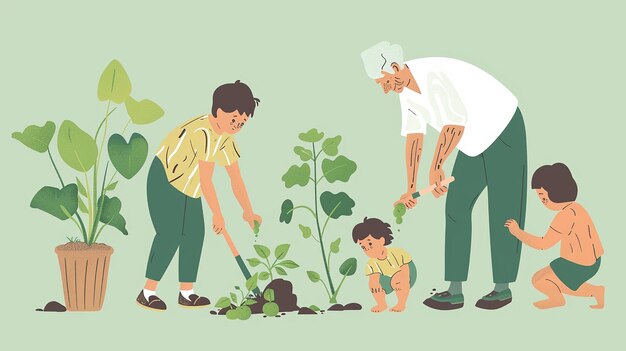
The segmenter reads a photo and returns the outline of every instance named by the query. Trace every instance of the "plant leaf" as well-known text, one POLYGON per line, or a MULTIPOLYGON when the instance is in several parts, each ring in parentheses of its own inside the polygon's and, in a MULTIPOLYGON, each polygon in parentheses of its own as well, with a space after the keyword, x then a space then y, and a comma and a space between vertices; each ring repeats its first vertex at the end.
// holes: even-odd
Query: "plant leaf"
POLYGON ((249 306, 253 305, 257 303, 257 301, 253 299, 246 299, 243 303, 244 306, 249 306))
POLYGON ((85 197, 87 197, 87 191, 85 187, 78 177, 76 177, 76 179, 78 187, 79 194, 80 194, 85 197))
POLYGON ((344 156, 338 156, 335 160, 325 159, 322 162, 322 168, 323 174, 325 178, 329 183, 333 183, 336 181, 347 182, 350 178, 352 174, 356 171, 357 167, 356 163, 344 156))
POLYGON ((299 267, 299 265, 293 261, 291 260, 285 260, 278 263, 277 264, 277 265, 282 266, 289 269, 294 269, 299 267))
POLYGON ((266 289, 263 294, 264 299, 269 302, 274 302, 275 298, 274 290, 272 289, 266 289))
POLYGON ((337 238, 336 240, 331 243, 330 247, 330 251, 333 253, 338 253, 340 249, 340 246, 341 238, 337 238))
POLYGON ((321 310, 318 306, 314 305, 310 305, 309 308, 310 309, 314 311, 319 312, 321 310))
POLYGON ((246 288, 250 291, 254 290, 258 285, 258 272, 251 277, 251 278, 246 281, 246 288))
POLYGON ((135 124, 140 125, 149 124, 159 119, 164 115, 164 111, 159 105, 152 101, 148 99, 144 99, 138 102, 130 96, 125 100, 125 106, 128 114, 131 120, 135 124))
POLYGON ((125 101, 129 97, 131 90, 131 85, 130 80, 125 70, 119 61, 113 59, 104 70, 99 80, 97 93, 99 101, 105 101, 110 100, 119 104, 125 101))
POLYGON ((301 146, 295 146, 293 150, 295 154, 297 154, 303 162, 304 161, 308 161, 312 159, 313 158, 312 151, 301 146))
POLYGON ((231 292, 230 294, 230 298, 233 302, 235 304, 239 303, 238 302, 237 296, 236 294, 231 292))
POLYGON ((263 245, 257 244, 253 246, 257 254, 262 258, 268 258, 271 254, 271 252, 269 248, 263 245))
POLYGON ((255 219, 254 224, 253 233, 256 235, 258 235, 260 230, 260 223, 256 220, 255 219))
POLYGON ((281 208, 281 212, 279 217, 279 221, 288 224, 291 222, 293 215, 293 207, 294 209, 293 203, 291 200, 287 199, 282 203, 281 208))
POLYGON ((321 140, 324 136, 324 132, 318 132, 316 128, 311 128, 308 132, 299 134, 299 139, 305 142, 317 142, 321 140))
POLYGON ((328 138, 324 141, 322 145, 322 149, 327 155, 332 156, 336 156, 338 153, 338 147, 342 139, 342 137, 338 135, 338 136, 332 138, 328 138))
POLYGON ((250 258, 246 260, 248 261, 248 262, 251 267, 255 267, 261 264, 261 261, 259 259, 255 258, 250 258))
POLYGON ((290 244, 280 244, 282 245, 278 245, 275 249, 275 255, 276 259, 281 260, 285 258, 287 254, 290 247, 290 244))
POLYGON ((125 235, 128 235, 128 232, 126 228, 126 221, 120 213, 121 207, 122 205, 120 199, 116 197, 111 198, 105 195, 103 200, 101 195, 98 200, 98 204, 102 203, 102 207, 100 219, 100 222, 112 226, 116 228, 125 235))
POLYGON ((68 184, 61 189, 49 186, 42 187, 35 195, 31 201, 30 206, 32 208, 38 209, 50 214, 59 219, 64 220, 69 218, 64 212, 62 208, 65 208, 70 215, 74 215, 78 207, 78 189, 76 184, 68 184))
POLYGON ((108 151, 111 162, 118 172, 127 179, 130 179, 137 174, 144 164, 148 155, 148 143, 142 135, 137 133, 133 133, 130 138, 128 144, 121 134, 114 134, 109 138, 108 145, 108 151))
POLYGON ((279 275, 286 276, 287 274, 286 270, 284 268, 276 266, 275 268, 274 266, 274 268, 279 275))
POLYGON ((340 192, 336 194, 328 191, 324 191, 320 196, 320 201, 322 208, 326 214, 335 219, 339 218, 341 216, 348 216, 352 214, 352 209, 355 205, 355 202, 344 192, 340 192))
POLYGON ((88 207, 87 207, 82 199, 83 198, 78 197, 78 206, 79 210, 83 213, 88 213, 88 207))
POLYGON ((281 178, 284 182, 286 188, 290 188, 295 185, 306 186, 310 179, 310 174, 311 172, 310 167, 306 162, 300 166, 292 165, 285 174, 281 178))
POLYGON ((314 271, 307 271, 307 275, 310 280, 315 283, 320 281, 320 277, 319 273, 318 273, 314 271))
POLYGON ((406 212, 406 208, 404 204, 400 203, 395 206, 394 205, 393 214, 396 219, 396 223, 398 224, 402 224, 403 220, 403 216, 404 216, 406 212))
POLYGON ((347 259, 343 262, 339 268, 340 275, 341 274, 345 276, 350 276, 354 274, 356 272, 357 268, 357 262, 356 258, 352 257, 347 259))
POLYGON ((98 150, 95 140, 88 134, 81 129, 72 121, 66 120, 60 125, 57 141, 58 150, 61 157, 69 166, 78 171, 83 172, 87 172, 92 168, 96 161, 98 150))
POLYGON ((116 187, 118 183, 118 181, 116 181, 112 183, 105 188, 106 191, 113 191, 116 187))
POLYGON ((312 233, 311 228, 307 226, 305 226, 301 224, 299 224, 299 227, 301 231, 302 235, 305 239, 311 237, 312 233))
POLYGON ((217 302, 215 306, 217 307, 215 308, 226 308, 231 306, 231 300, 227 297, 221 297, 217 302))
POLYGON ((16 139, 26 146, 40 153, 44 153, 49 149, 49 145, 54 135, 56 128, 55 123, 48 121, 41 127, 34 125, 27 126, 22 132, 16 132, 12 133, 12 138, 16 139))
POLYGON ((257 278, 261 280, 264 281, 270 278, 270 274, 268 272, 264 271, 259 273, 259 278, 257 278))

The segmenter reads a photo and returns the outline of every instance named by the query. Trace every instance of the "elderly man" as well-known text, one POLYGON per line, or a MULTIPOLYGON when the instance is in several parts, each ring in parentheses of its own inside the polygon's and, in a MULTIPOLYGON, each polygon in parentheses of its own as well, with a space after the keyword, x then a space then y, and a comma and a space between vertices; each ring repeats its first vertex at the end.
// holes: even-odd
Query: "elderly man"
POLYGON ((415 192, 424 136, 429 125, 439 133, 430 169, 429 182, 436 185, 434 195, 438 198, 447 193, 445 241, 445 280, 451 283, 448 290, 428 298, 423 304, 435 309, 448 310, 464 307, 462 283, 467 280, 469 267, 471 238, 471 219, 473 206, 484 189, 488 187, 489 216, 492 271, 495 288, 477 301, 476 307, 487 309, 498 309, 513 301, 509 284, 517 279, 521 248, 520 241, 507 233, 503 223, 511 217, 523 226, 525 215, 527 172, 527 157, 525 127, 516 97, 494 77, 471 64, 455 59, 439 57, 422 58, 404 62, 402 47, 381 41, 361 54, 367 74, 381 86, 385 94, 392 91, 399 94, 402 118, 401 135, 406 137, 406 157, 407 189, 396 203, 403 203, 409 210, 417 204, 410 194, 415 192), (444 177, 444 163, 456 147, 458 151, 452 174, 457 180, 448 187, 440 185, 444 177))

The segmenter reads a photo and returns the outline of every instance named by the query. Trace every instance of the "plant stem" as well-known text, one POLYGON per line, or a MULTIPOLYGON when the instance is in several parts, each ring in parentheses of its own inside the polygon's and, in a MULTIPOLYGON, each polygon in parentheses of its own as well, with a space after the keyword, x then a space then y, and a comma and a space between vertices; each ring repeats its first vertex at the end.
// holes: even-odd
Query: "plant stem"
POLYGON ((117 106, 111 110, 101 122, 96 132, 94 140, 95 139, 97 139, 99 132, 104 123, 106 118, 114 112, 117 108, 117 106))
POLYGON ((339 292, 347 276, 348 275, 344 275, 340 283, 333 296, 331 297, 330 302, 332 303, 336 303, 337 301, 336 299, 339 292))
POLYGON ((125 132, 131 121, 131 119, 129 118, 122 131, 121 133, 123 136, 125 132))
POLYGON ((111 222, 105 224, 94 238, 92 234, 95 234, 97 228, 101 217, 103 205, 106 193, 105 185, 109 162, 107 162, 105 169, 100 199, 100 203, 97 208, 95 219, 95 223, 92 231, 90 237, 90 241, 91 241, 90 245, 96 241, 99 236, 99 234, 105 226, 111 222))
POLYGON ((329 215, 328 215, 326 220, 323 226, 321 234, 323 236, 325 232, 325 230, 329 220, 341 203, 341 201, 337 203, 337 204, 333 209, 329 215))
POLYGON ((329 297, 329 301, 331 299, 331 295, 325 282, 321 279, 320 280, 320 281, 323 285, 327 293, 327 296, 329 297))
POLYGON ((314 217, 316 216, 314 210, 309 207, 304 205, 300 205, 295 207, 286 213, 294 212, 293 211, 300 208, 307 209, 313 216, 314 217))
POLYGON ((61 183, 62 187, 64 187, 65 186, 61 176, 55 163, 53 159, 50 151, 48 147, 47 151, 50 159, 58 177, 61 183))
POLYGON ((88 229, 90 233, 91 233, 93 226, 93 212, 94 210, 92 206, 92 200, 88 177, 87 172, 82 172, 84 173, 85 181, 85 185, 87 193, 88 209, 88 216, 89 214, 88 223, 88 229))
MULTIPOLYGON (((111 100, 109 99, 108 101, 104 119, 104 130, 102 139, 100 147, 97 155, 96 162, 94 166, 93 177, 94 184, 93 185, 93 191, 94 195, 93 200, 93 207, 94 211, 99 212, 98 199, 98 194, 97 190, 98 186, 98 176, 99 166, 101 158, 103 152, 104 144, 107 134, 111 100)), ((94 224, 90 232, 90 241, 96 233, 98 226, 98 218, 95 218, 94 224)), ((104 178, 103 183, 104 185, 105 180, 104 178)))
POLYGON ((81 231, 83 238, 83 239, 86 244, 88 240, 87 237, 87 231, 86 229, 83 221, 82 218, 78 212, 76 212, 76 215, 79 222, 80 223, 81 231))
MULTIPOLYGON (((323 243, 322 232, 320 228, 319 218, 318 213, 318 194, 317 183, 314 183, 315 219, 318 232, 318 236, 321 250, 322 257, 330 288, 330 292, 331 291, 333 295, 335 292, 329 268, 326 259, 325 249, 323 243)), ((317 167, 316 156, 313 160, 314 179, 318 178, 317 177, 317 167)), ((312 143, 313 154, 315 154, 315 143, 312 143)))
POLYGON ((268 267, 268 269, 270 276, 270 281, 273 281, 273 276, 272 271, 273 265, 271 265, 268 258, 266 256, 265 260, 266 259, 268 267))

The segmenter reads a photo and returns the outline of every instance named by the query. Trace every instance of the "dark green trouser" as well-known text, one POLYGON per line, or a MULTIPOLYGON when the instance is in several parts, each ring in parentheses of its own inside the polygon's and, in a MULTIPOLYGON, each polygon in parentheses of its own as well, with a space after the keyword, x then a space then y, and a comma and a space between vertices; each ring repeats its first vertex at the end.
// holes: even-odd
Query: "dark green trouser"
POLYGON ((146 271, 146 278, 153 280, 160 281, 177 250, 179 250, 179 282, 195 282, 197 275, 204 237, 204 223, 202 211, 202 200, 198 198, 192 198, 179 191, 168 182, 163 165, 159 159, 155 157, 149 171, 147 183, 147 197, 149 210, 152 222, 156 232, 152 245, 146 271))
POLYGON ((527 153, 525 128, 521 112, 518 108, 510 123, 490 147, 478 156, 470 157, 459 151, 455 163, 452 174, 456 181, 450 184, 446 202, 445 261, 445 281, 467 281, 471 248, 472 214, 473 206, 484 189, 488 187, 488 201, 491 255, 493 279, 495 283, 507 283, 515 281, 518 272, 521 250, 521 242, 510 234, 504 226, 506 220, 510 218, 517 220, 521 228, 524 228, 527 190, 527 153))

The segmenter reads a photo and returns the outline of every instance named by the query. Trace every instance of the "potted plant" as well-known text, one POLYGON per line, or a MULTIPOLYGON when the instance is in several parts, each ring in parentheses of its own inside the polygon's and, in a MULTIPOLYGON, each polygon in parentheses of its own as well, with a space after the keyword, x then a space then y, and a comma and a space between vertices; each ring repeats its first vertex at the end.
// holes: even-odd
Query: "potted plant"
POLYGON ((108 272, 113 248, 97 241, 105 228, 112 227, 127 235, 126 221, 121 212, 122 203, 118 197, 108 195, 115 190, 118 183, 117 174, 129 180, 138 173, 148 156, 148 143, 141 134, 133 133, 127 141, 124 134, 130 123, 139 125, 151 123, 163 116, 164 112, 156 103, 147 99, 137 101, 131 97, 131 82, 126 72, 118 60, 112 60, 100 77, 97 92, 98 99, 106 104, 105 113, 94 135, 90 135, 70 120, 63 121, 58 129, 57 140, 58 155, 72 169, 78 172, 76 177, 63 178, 49 147, 57 129, 54 122, 48 121, 42 126, 30 125, 21 132, 14 132, 11 136, 26 146, 40 153, 47 153, 58 178, 61 187, 44 186, 32 198, 30 207, 43 211, 63 221, 75 224, 78 237, 68 237, 69 243, 57 246, 55 250, 60 266, 66 308, 70 311, 99 311, 102 307, 106 291, 108 272), (113 114, 121 104, 124 104, 129 117, 120 133, 108 135, 113 114))

